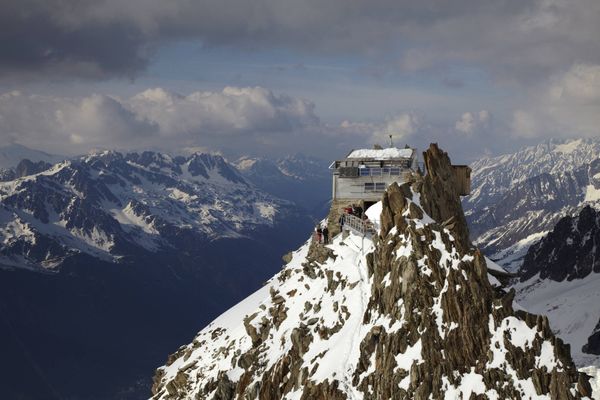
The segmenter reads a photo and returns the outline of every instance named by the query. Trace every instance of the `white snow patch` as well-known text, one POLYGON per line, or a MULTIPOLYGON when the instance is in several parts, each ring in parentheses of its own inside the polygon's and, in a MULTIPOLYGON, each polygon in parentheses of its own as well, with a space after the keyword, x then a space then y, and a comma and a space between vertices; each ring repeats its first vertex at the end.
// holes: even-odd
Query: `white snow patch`
POLYGON ((420 363, 424 361, 421 354, 422 348, 422 342, 420 337, 417 342, 413 345, 407 347, 405 352, 400 354, 395 355, 395 359, 397 364, 396 369, 400 368, 410 372, 411 367, 414 362, 420 363))
POLYGON ((349 154, 347 158, 366 158, 385 159, 404 158, 408 158, 412 157, 414 150, 410 148, 406 149, 390 148, 383 149, 358 149, 353 151, 349 154))
POLYGON ((146 217, 142 215, 137 215, 133 209, 130 202, 126 207, 122 209, 116 208, 109 209, 110 214, 119 222, 126 231, 130 230, 133 227, 137 227, 148 234, 157 235, 159 234, 159 231, 154 227, 153 223, 147 222, 146 217))
POLYGON ((260 203, 256 203, 256 207, 261 217, 266 219, 271 220, 273 219, 277 211, 276 207, 272 204, 263 202, 258 202, 260 203))
POLYGON ((582 139, 578 139, 562 144, 558 145, 554 148, 553 152, 557 153, 570 154, 574 152, 581 144, 582 143, 582 139))
POLYGON ((587 185, 586 189, 584 202, 593 202, 599 200, 600 200, 600 189, 595 188, 595 186, 591 184, 587 185))
POLYGON ((554 353, 554 348, 549 341, 543 341, 540 355, 536 357, 536 367, 539 368, 543 366, 547 367, 547 371, 552 371, 553 368, 557 366, 556 359, 554 353))

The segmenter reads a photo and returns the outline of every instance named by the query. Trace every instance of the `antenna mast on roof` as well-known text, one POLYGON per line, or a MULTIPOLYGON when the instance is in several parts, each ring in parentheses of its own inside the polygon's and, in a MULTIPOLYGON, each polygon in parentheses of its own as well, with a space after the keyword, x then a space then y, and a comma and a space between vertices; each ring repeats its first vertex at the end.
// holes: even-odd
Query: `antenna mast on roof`
POLYGON ((390 148, 394 147, 393 146, 393 143, 392 134, 389 135, 390 141, 390 148))

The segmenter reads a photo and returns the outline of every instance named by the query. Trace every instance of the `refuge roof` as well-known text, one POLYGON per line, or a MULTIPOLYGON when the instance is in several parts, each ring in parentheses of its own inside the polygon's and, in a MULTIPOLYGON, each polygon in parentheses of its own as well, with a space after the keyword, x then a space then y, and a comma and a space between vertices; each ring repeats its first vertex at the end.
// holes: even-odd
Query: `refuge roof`
POLYGON ((355 159, 360 158, 387 159, 406 158, 410 158, 412 155, 414 150, 411 148, 403 148, 401 149, 393 147, 392 148, 378 149, 360 149, 354 150, 346 157, 355 159))

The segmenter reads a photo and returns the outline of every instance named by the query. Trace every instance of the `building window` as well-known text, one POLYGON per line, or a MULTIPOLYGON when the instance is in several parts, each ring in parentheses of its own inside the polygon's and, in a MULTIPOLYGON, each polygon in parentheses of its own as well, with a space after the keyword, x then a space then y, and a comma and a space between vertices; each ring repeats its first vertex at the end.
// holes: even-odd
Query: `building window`
POLYGON ((371 168, 369 167, 359 168, 359 176, 363 177, 366 176, 400 176, 403 169, 404 168, 396 166, 396 167, 371 168))
POLYGON ((386 183, 384 182, 379 182, 375 183, 371 182, 368 182, 364 183, 364 191, 367 192, 381 192, 385 191, 386 187, 386 183))

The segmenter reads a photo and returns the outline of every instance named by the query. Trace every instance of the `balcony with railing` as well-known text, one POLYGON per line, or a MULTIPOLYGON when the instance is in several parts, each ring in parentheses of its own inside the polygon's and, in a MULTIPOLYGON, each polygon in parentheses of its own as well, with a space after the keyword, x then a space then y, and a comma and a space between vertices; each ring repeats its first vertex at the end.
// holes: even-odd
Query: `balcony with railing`
POLYGON ((359 176, 363 177, 370 176, 399 176, 403 169, 399 167, 384 167, 380 168, 367 167, 363 168, 359 168, 359 176))
POLYGON ((376 233, 376 226, 373 222, 368 219, 364 220, 354 215, 350 214, 343 214, 343 229, 350 229, 363 236, 367 235, 371 235, 376 233))

